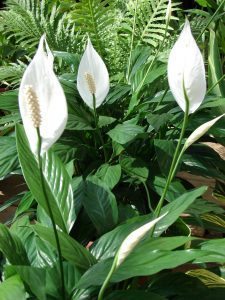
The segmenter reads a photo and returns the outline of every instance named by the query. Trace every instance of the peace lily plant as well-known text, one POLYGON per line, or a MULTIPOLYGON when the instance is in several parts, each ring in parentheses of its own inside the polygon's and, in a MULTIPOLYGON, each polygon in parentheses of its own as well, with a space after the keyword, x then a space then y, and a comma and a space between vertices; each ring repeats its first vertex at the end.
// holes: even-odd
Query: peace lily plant
MULTIPOLYGON (((186 19, 183 29, 178 39, 170 52, 168 62, 168 80, 170 89, 177 103, 184 112, 184 118, 180 136, 177 145, 173 158, 167 179, 166 184, 161 197, 155 211, 156 218, 160 213, 168 188, 176 173, 177 168, 184 152, 190 145, 196 141, 212 127, 224 114, 202 125, 193 132, 182 147, 182 141, 188 121, 188 116, 196 111, 199 107, 204 99, 206 92, 206 85, 205 70, 203 58, 195 40, 192 34, 189 21, 186 19)), ((154 228, 151 233, 153 235, 154 228)))
POLYGON ((64 276, 61 249, 55 221, 50 203, 48 198, 44 180, 42 158, 43 154, 58 140, 65 128, 68 116, 66 99, 62 88, 53 70, 53 56, 48 46, 45 36, 42 36, 40 40, 37 52, 25 71, 20 84, 19 93, 19 107, 26 135, 31 149, 37 158, 40 173, 41 183, 41 187, 44 193, 49 215, 51 219, 55 237, 58 252, 61 276, 61 281, 62 295, 65 295, 64 276))

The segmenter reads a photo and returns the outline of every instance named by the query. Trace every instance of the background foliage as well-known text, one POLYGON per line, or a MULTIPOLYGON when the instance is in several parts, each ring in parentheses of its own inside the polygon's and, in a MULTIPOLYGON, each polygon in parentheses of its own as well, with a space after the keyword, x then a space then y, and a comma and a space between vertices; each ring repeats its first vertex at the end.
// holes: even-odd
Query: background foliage
MULTIPOLYGON (((46 164, 45 180, 49 188, 48 193, 60 235, 64 265, 67 298, 72 300, 85 299, 96 299, 100 287, 109 270, 116 252, 128 234, 151 219, 164 187, 177 140, 180 132, 183 115, 169 90, 166 71, 168 54, 188 16, 196 39, 203 54, 207 72, 208 90, 205 100, 197 112, 190 116, 185 138, 198 126, 225 111, 225 86, 224 82, 225 44, 224 1, 207 0, 195 1, 195 8, 184 10, 178 1, 173 1, 172 17, 166 34, 165 16, 167 5, 167 0, 92 0, 70 1, 6 0, 4 9, 0 11, 0 85, 7 90, 0 94, 0 181, 18 174, 26 183, 23 191, 0 206, 0 212, 13 204, 18 204, 15 215, 9 220, 10 228, 0 224, 1 273, 0 299, 61 299, 59 287, 60 278, 57 266, 56 246, 50 221, 40 190, 37 165, 26 142, 17 103, 18 87, 25 68, 32 58, 41 35, 45 32, 49 46, 55 55, 55 68, 65 92, 68 103, 69 117, 65 132, 45 157, 46 161, 51 160, 52 164, 46 164), (103 105, 98 109, 99 122, 107 154, 105 160, 101 143, 96 134, 93 113, 82 101, 76 87, 77 70, 88 35, 109 69, 111 86, 109 94, 103 105), (160 46, 160 53, 154 58, 160 46), (151 71, 146 73, 151 64, 151 71)), ((106 294, 106 299, 194 299, 224 299, 225 225, 224 211, 225 173, 225 161, 206 142, 224 144, 225 131, 223 118, 206 135, 186 152, 179 167, 179 171, 208 178, 214 179, 213 193, 217 200, 216 204, 203 199, 205 187, 196 188, 179 172, 169 187, 163 211, 169 214, 156 225, 153 239, 146 237, 115 273, 112 278, 112 283, 106 294), (193 226, 205 232, 204 239, 194 237, 193 226), (208 239, 212 231, 214 239, 208 239)))

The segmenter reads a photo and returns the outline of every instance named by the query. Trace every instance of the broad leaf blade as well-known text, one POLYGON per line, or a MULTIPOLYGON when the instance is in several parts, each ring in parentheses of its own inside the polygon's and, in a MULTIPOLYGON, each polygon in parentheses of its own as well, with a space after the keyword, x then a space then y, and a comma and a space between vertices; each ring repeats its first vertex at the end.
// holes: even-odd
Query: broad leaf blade
MULTIPOLYGON (((51 206, 56 224, 65 232, 69 232, 75 221, 75 207, 73 197, 72 188, 69 176, 62 163, 52 151, 49 151, 43 155, 43 173, 48 199, 51 204, 51 206)), ((49 214, 45 198, 41 184, 41 180, 37 161, 34 156, 29 147, 28 142, 23 129, 22 125, 17 125, 16 127, 17 145, 18 153, 21 166, 25 179, 29 188, 36 200, 45 210, 49 214)))
MULTIPOLYGON (((66 234, 58 231, 59 238, 62 254, 63 257, 70 262, 76 266, 82 269, 87 269, 92 265, 96 263, 95 259, 90 252, 75 240, 73 238, 66 234)), ((53 246, 56 247, 56 243, 53 231, 53 229, 48 228, 38 224, 37 224, 33 226, 32 227, 36 233, 40 236, 40 238, 48 242, 53 246)))

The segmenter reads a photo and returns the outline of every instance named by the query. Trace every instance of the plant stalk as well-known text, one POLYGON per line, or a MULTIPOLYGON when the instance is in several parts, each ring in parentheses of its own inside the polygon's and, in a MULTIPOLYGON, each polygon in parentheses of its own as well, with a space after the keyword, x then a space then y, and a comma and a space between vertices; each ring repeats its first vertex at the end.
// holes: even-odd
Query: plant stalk
POLYGON ((103 300, 104 293, 109 283, 114 271, 115 271, 116 267, 117 259, 117 254, 114 259, 113 263, 109 272, 100 290, 97 300, 103 300))
POLYGON ((96 107, 96 98, 94 94, 93 95, 93 107, 94 115, 95 127, 101 143, 102 145, 104 156, 105 162, 107 162, 107 153, 105 147, 104 141, 102 136, 101 131, 98 125, 98 117, 96 107))
POLYGON ((56 225, 51 207, 47 194, 45 186, 44 178, 43 173, 43 165, 42 161, 41 152, 42 139, 40 133, 40 129, 38 128, 37 127, 38 145, 38 161, 39 169, 40 173, 41 185, 45 199, 47 206, 49 214, 52 224, 55 238, 57 249, 59 260, 59 265, 61 277, 61 291, 63 299, 64 300, 66 299, 65 288, 64 275, 63 264, 63 260, 61 250, 58 233, 57 230, 56 225))
MULTIPOLYGON (((170 184, 174 177, 176 173, 177 168, 184 152, 185 151, 184 147, 181 149, 182 142, 187 125, 188 121, 189 111, 189 101, 184 85, 184 81, 183 84, 183 88, 186 105, 185 113, 184 116, 183 123, 180 135, 176 149, 173 158, 169 172, 167 179, 166 184, 158 204, 155 211, 155 218, 159 217, 164 201, 167 192, 170 184)), ((154 226, 151 231, 151 236, 153 236, 155 226, 154 226)))

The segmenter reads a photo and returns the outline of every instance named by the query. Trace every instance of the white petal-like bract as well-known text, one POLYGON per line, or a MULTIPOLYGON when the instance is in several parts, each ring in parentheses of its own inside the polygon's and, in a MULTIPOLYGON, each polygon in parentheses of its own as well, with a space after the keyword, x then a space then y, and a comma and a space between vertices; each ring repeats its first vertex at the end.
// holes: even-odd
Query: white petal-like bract
POLYGON ((37 154, 37 145, 38 139, 37 134, 37 130, 33 125, 30 115, 29 107, 26 100, 25 92, 28 86, 33 91, 37 98, 40 114, 40 124, 39 128, 42 141, 41 154, 48 150, 51 146, 60 136, 64 130, 67 122, 68 113, 67 108, 67 104, 64 92, 53 70, 53 56, 50 51, 44 36, 42 36, 40 40, 37 52, 25 71, 19 89, 19 107, 25 130, 32 152, 37 154), (44 45, 47 47, 45 52, 44 45))
POLYGON ((116 267, 118 267, 132 251, 140 241, 151 228, 153 228, 156 223, 163 218, 166 214, 163 215, 149 222, 130 233, 125 239, 120 247, 118 252, 117 257, 116 267))
POLYGON ((203 124, 196 129, 187 139, 184 145, 184 149, 186 150, 189 147, 206 133, 216 122, 224 116, 225 116, 225 114, 223 114, 203 124))
POLYGON ((96 51, 92 45, 90 39, 88 39, 87 47, 81 59, 80 64, 78 69, 77 82, 77 87, 81 97, 88 106, 92 109, 94 108, 93 101, 93 93, 96 100, 96 108, 100 106, 105 99, 108 93, 109 89, 109 75, 105 64, 102 59, 96 51))
POLYGON ((188 20, 186 20, 184 27, 179 37, 171 51, 169 56, 168 65, 168 79, 170 88, 173 95, 178 104, 184 112, 186 108, 185 96, 184 93, 184 88, 185 88, 189 101, 189 114, 194 112, 201 104, 205 96, 206 91, 206 87, 205 70, 203 58, 195 40, 192 35, 190 25, 188 20))

